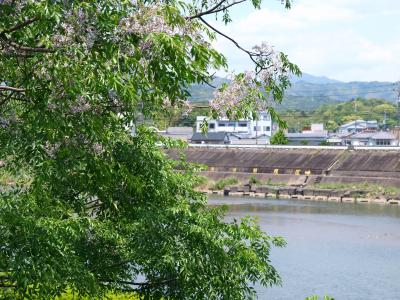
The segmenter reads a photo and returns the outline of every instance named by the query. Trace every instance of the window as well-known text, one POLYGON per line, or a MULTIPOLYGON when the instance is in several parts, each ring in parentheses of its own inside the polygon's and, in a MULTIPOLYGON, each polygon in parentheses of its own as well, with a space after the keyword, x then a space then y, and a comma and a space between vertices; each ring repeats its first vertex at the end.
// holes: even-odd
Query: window
POLYGON ((209 129, 215 129, 215 124, 214 123, 210 123, 209 125, 209 129))
POLYGON ((247 123, 245 122, 239 122, 238 126, 241 127, 247 127, 247 123))
POLYGON ((269 114, 265 114, 263 115, 262 116, 262 120, 269 121, 270 119, 270 115, 269 114))
POLYGON ((261 127, 259 126, 254 126, 254 131, 261 131, 261 127))
POLYGON ((263 131, 267 131, 265 132, 270 131, 270 126, 264 126, 263 129, 263 131))
POLYGON ((221 127, 225 127, 225 123, 219 123, 218 126, 221 127))
POLYGON ((383 146, 389 146, 391 145, 390 140, 382 139, 378 140, 380 139, 376 140, 376 145, 383 146))

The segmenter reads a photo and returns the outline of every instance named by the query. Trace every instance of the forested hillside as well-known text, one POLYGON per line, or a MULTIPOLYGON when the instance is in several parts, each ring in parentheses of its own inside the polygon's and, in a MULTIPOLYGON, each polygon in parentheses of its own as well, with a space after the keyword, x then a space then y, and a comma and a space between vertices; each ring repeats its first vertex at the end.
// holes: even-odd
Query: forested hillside
MULTIPOLYGON (((393 103, 397 98, 395 89, 397 84, 390 82, 342 82, 324 77, 320 77, 307 74, 303 74, 302 78, 296 77, 292 77, 292 86, 286 92, 285 98, 282 104, 277 107, 280 111, 291 110, 300 110, 309 111, 314 110, 322 105, 347 101, 357 98, 375 99, 384 99, 393 103)), ((191 97, 191 101, 196 102, 208 102, 213 96, 214 88, 204 84, 202 85, 195 85, 190 88, 191 97)), ((217 87, 229 80, 217 77, 211 84, 217 87)))
POLYGON ((297 131, 313 123, 323 123, 327 129, 334 130, 343 124, 357 119, 372 120, 377 120, 382 127, 390 127, 396 124, 397 106, 392 102, 380 99, 365 99, 357 98, 357 99, 342 103, 337 103, 325 104, 312 111, 298 110, 288 110, 282 113, 282 117, 288 124, 288 128, 292 131, 297 131))

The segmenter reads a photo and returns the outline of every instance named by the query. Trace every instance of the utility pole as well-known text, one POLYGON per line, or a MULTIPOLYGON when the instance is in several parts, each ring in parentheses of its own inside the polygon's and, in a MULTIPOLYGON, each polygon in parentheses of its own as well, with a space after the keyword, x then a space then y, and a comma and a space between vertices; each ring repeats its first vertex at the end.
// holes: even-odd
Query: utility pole
POLYGON ((400 81, 398 81, 397 84, 397 88, 396 88, 398 100, 397 103, 397 125, 399 128, 400 124, 400 81))
POLYGON ((357 133, 357 118, 358 120, 357 111, 357 103, 355 99, 354 102, 354 112, 356 117, 355 124, 355 133, 357 133))
POLYGON ((387 130, 387 124, 386 126, 387 120, 387 113, 385 109, 384 113, 383 126, 384 130, 387 130))
POLYGON ((256 123, 256 146, 258 143, 258 118, 257 116, 256 123))
POLYGON ((398 99, 397 104, 397 124, 396 128, 397 146, 400 146, 400 81, 398 81, 397 84, 397 88, 394 90, 397 91, 397 95, 398 99))

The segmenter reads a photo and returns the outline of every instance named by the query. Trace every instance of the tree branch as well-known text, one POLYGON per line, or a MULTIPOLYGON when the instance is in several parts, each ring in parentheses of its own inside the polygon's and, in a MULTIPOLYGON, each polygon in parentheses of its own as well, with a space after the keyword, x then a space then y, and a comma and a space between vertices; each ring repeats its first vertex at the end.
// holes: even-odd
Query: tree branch
POLYGON ((239 45, 239 43, 234 40, 234 39, 223 33, 214 27, 206 21, 200 16, 201 17, 198 17, 204 24, 215 32, 229 40, 239 49, 246 53, 255 64, 261 69, 263 69, 263 66, 262 66, 253 58, 259 56, 259 54, 248 50, 239 45))
POLYGON ((11 28, 3 31, 0 34, 0 35, 4 35, 8 33, 11 33, 18 30, 23 28, 33 23, 38 20, 39 20, 39 17, 34 17, 36 18, 29 19, 23 22, 18 24, 11 28))
POLYGON ((119 280, 114 281, 106 280, 101 280, 102 282, 107 283, 116 283, 128 285, 132 285, 146 287, 146 286, 148 287, 166 284, 167 283, 172 282, 176 280, 176 278, 169 278, 171 279, 166 279, 154 282, 138 282, 119 280))
POLYGON ((214 11, 215 10, 225 2, 228 0, 222 0, 222 1, 218 3, 218 4, 211 8, 203 12, 200 12, 192 16, 186 17, 186 19, 191 20, 208 14, 212 14, 214 11))
POLYGON ((20 45, 17 43, 12 41, 8 41, 9 45, 10 45, 16 49, 19 50, 26 52, 30 52, 47 53, 54 53, 55 51, 54 49, 50 49, 43 47, 29 47, 20 45))
POLYGON ((3 90, 17 92, 25 92, 26 90, 27 89, 13 87, 0 85, 0 90, 3 90))
POLYGON ((199 18, 206 15, 218 13, 219 12, 227 9, 233 6, 247 1, 248 0, 243 0, 235 1, 229 4, 222 7, 220 7, 223 3, 227 1, 228 0, 223 0, 213 7, 203 12, 200 12, 192 16, 187 17, 186 19, 189 20, 196 19, 194 18, 199 18))

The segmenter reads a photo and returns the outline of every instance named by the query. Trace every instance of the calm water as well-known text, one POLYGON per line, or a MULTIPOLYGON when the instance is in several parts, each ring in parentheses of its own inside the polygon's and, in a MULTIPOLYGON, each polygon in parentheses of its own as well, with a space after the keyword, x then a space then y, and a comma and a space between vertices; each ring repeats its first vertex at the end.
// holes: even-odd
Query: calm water
POLYGON ((211 197, 209 203, 213 205, 226 204, 230 207, 228 218, 239 218, 248 215, 258 216, 260 226, 271 235, 283 236, 289 244, 284 248, 274 248, 271 259, 273 264, 278 270, 283 280, 283 287, 259 288, 259 299, 270 299, 274 300, 285 299, 301 299, 314 294, 323 295, 328 294, 337 300, 346 299, 358 299, 367 300, 386 299, 384 300, 400 299, 400 208, 396 206, 389 206, 366 204, 331 203, 293 200, 278 200, 243 198, 221 198, 211 197))

